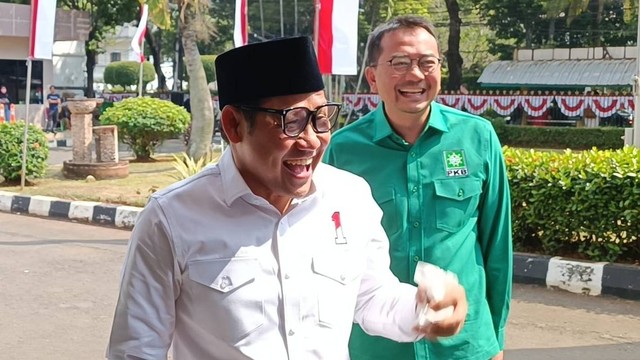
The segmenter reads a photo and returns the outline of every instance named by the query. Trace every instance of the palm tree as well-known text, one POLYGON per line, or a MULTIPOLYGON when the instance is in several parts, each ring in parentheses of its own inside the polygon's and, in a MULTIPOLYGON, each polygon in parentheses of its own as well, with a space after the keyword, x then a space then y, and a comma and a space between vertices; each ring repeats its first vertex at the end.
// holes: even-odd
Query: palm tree
POLYGON ((191 105, 192 122, 190 139, 187 151, 192 158, 199 159, 209 152, 213 134, 214 118, 212 102, 204 69, 197 45, 197 40, 209 40, 215 33, 215 28, 212 20, 209 16, 210 0, 147 0, 150 12, 150 18, 158 27, 166 29, 171 27, 171 9, 176 9, 179 13, 178 21, 184 52, 184 59, 189 78, 189 90, 191 105))

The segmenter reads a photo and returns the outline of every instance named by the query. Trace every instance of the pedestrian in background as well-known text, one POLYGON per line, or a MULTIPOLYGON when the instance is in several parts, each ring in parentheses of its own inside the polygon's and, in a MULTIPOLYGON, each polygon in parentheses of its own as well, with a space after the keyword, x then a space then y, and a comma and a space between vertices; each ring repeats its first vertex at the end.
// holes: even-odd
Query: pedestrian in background
POLYGON ((61 102, 61 97, 56 91, 55 86, 51 85, 49 88, 49 93, 46 98, 47 102, 48 111, 47 112, 47 123, 45 128, 45 132, 51 132, 55 133, 59 126, 58 116, 59 114, 59 106, 61 102))
POLYGON ((4 118, 4 122, 9 123, 10 121, 11 109, 10 111, 11 101, 6 86, 2 85, 1 87, 0 85, 0 104, 4 104, 4 112, 3 114, 4 118))

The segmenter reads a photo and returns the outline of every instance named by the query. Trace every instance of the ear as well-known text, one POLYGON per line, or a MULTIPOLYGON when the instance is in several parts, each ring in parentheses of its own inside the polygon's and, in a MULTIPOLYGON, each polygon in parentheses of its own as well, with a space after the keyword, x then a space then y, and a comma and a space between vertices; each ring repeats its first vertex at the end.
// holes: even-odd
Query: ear
POLYGON ((365 68, 365 76, 369 84, 370 88, 373 93, 377 93, 378 92, 377 88, 377 84, 375 70, 373 67, 369 66, 365 68))
POLYGON ((240 110, 233 106, 229 105, 224 107, 222 111, 221 118, 221 125, 224 132, 227 138, 230 143, 238 143, 242 141, 242 132, 240 128, 243 121, 240 118, 242 115, 240 110))

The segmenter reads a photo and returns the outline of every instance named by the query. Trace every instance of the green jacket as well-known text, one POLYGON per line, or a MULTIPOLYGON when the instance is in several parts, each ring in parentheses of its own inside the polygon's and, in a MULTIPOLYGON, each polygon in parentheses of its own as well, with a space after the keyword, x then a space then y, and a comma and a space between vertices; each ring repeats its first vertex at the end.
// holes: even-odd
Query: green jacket
POLYGON ((488 359, 504 348, 504 331, 509 311, 512 283, 512 244, 509 188, 504 160, 500 144, 492 125, 484 119, 434 102, 431 106, 430 118, 424 132, 412 146, 395 133, 387 121, 382 103, 372 112, 334 134, 323 161, 364 177, 371 186, 374 197, 384 212, 382 223, 390 239, 391 269, 402 282, 411 282, 418 261, 429 262, 455 273, 466 292, 469 304, 467 319, 460 334, 433 342, 424 340, 414 343, 402 344, 365 334, 356 324, 353 328, 350 343, 350 352, 352 360, 369 359, 488 359))

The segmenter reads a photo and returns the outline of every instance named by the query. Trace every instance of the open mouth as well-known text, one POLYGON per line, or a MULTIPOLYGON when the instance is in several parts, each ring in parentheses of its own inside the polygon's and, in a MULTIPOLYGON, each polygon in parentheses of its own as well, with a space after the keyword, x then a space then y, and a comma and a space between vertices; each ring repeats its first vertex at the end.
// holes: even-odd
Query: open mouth
POLYGON ((306 174, 310 172, 313 159, 311 158, 306 158, 302 159, 297 159, 285 160, 283 163, 286 168, 292 173, 297 176, 301 176, 306 174))
POLYGON ((421 89, 412 89, 398 90, 401 95, 406 96, 412 96, 421 95, 425 93, 426 91, 427 90, 423 88, 421 89))

